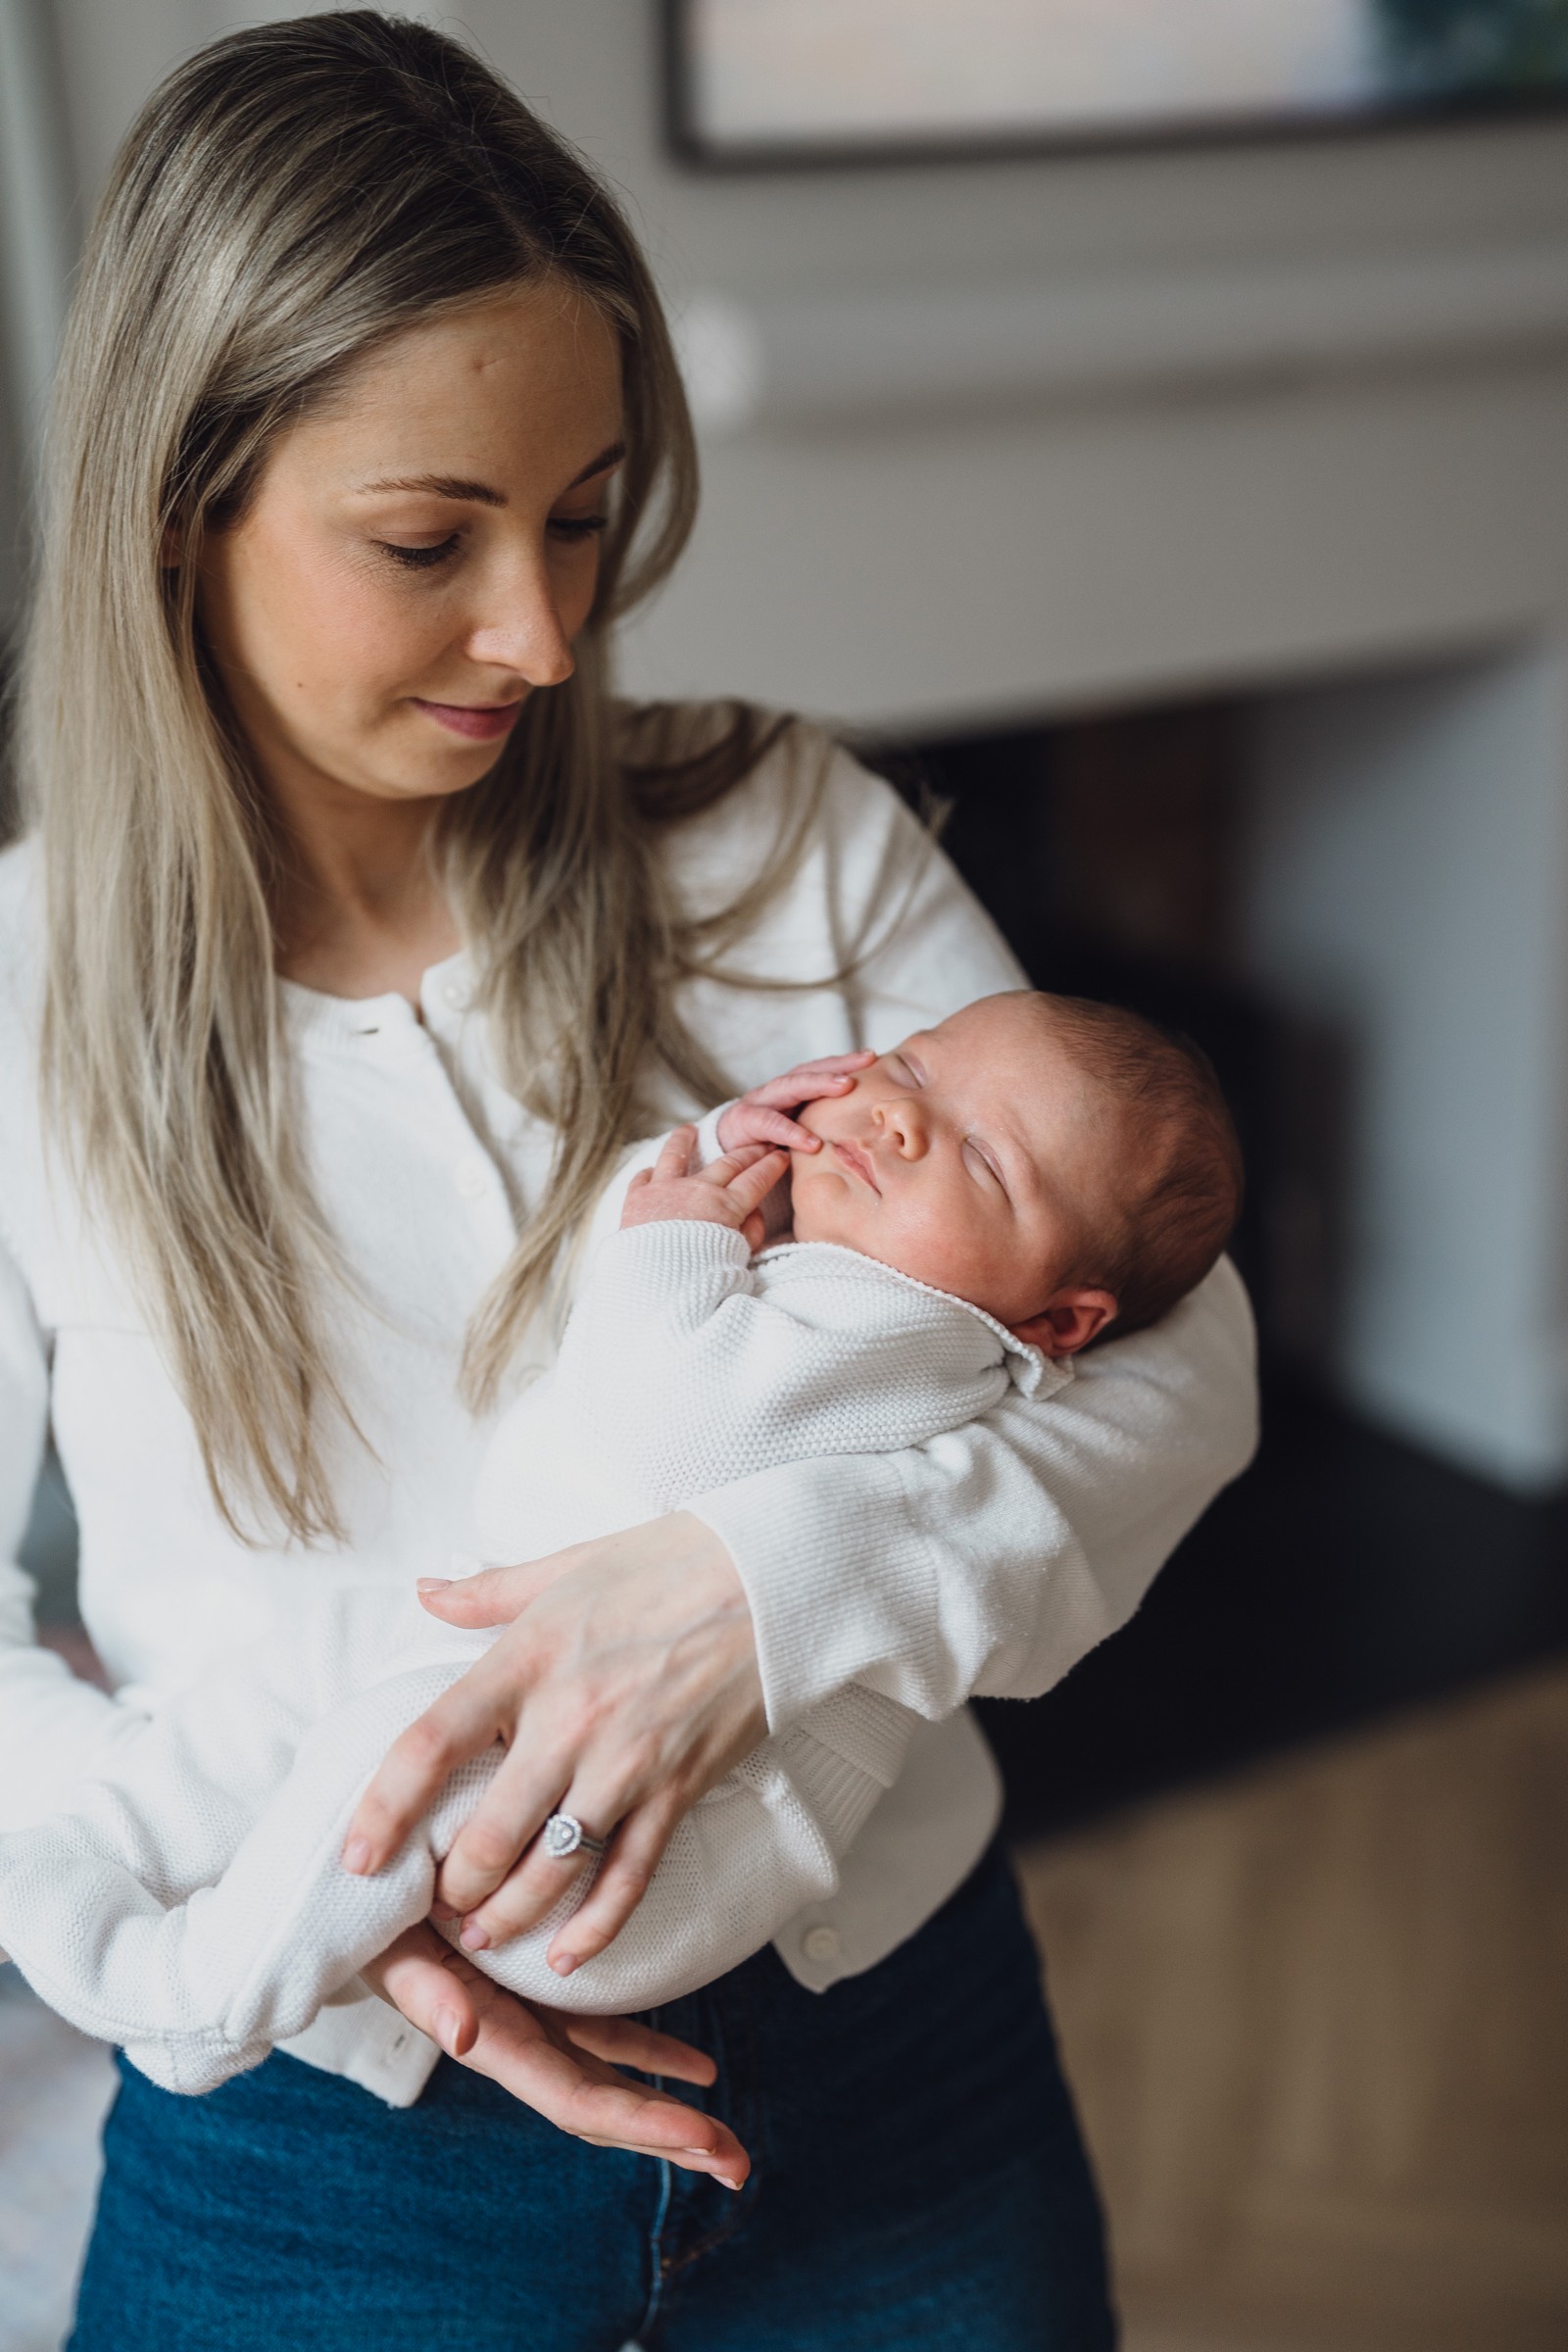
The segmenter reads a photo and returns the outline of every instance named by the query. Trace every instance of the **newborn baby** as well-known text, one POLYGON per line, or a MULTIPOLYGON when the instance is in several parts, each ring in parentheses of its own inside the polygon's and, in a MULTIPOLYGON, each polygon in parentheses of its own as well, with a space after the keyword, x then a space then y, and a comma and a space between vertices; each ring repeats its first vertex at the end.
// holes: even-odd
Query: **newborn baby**
MULTIPOLYGON (((1240 1199, 1240 1154, 1212 1074, 1199 1054, 1125 1012, 1021 992, 984 1000, 875 1060, 842 1093, 800 1111, 820 1149, 776 1152, 790 1082, 760 1089, 716 1118, 721 1158, 698 1168, 690 1128, 633 1155, 593 1219, 558 1361, 498 1425, 480 1484, 480 1532, 492 1557, 530 1558, 640 1522, 778 1461, 915 1446, 993 1409, 1013 1386, 1042 1407, 1071 1377, 1071 1357, 1105 1332, 1155 1321, 1206 1273, 1226 1242, 1240 1199)), ((430 1911, 436 1868, 501 1759, 499 1749, 464 1768, 392 1864, 369 1880, 345 1874, 337 1857, 358 1795, 389 1744, 497 1637, 454 1630, 375 1588, 323 1595, 304 1624, 170 1701, 116 1768, 47 1824, 0 1838, 0 1942, 50 2004, 175 2090, 210 2088, 302 2030, 398 1934, 430 1911)), ((475 1962, 524 1996, 600 2013, 650 2008, 724 1973, 835 1889, 839 1861, 901 1765, 914 1717, 883 1693, 857 1683, 767 1740, 682 1820, 639 1908, 610 1947, 560 1976, 561 1934, 593 1879, 579 1868, 548 1920, 475 1962)), ((582 1826, 557 1817, 564 1854, 582 1826)))

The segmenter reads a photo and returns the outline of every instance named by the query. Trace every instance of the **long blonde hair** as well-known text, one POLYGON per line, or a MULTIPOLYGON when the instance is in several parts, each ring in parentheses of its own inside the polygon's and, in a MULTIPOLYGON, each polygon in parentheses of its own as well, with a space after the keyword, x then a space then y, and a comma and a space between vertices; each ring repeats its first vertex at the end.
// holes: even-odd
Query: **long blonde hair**
POLYGON ((27 814, 42 837, 48 934, 43 1064, 50 1119, 134 1266, 196 1429, 216 1501, 236 1533, 310 1541, 338 1534, 323 1425, 349 1418, 319 1311, 338 1257, 302 1167, 274 962, 275 820, 204 660, 194 590, 204 536, 241 514, 274 438, 375 343, 419 319, 550 272, 596 302, 621 341, 627 454, 575 677, 532 698, 493 771, 443 807, 435 844, 476 962, 503 1078, 560 1138, 549 1189, 468 1336, 465 1388, 476 1405, 490 1399, 564 1243, 628 1136, 643 1129, 652 1073, 714 1102, 725 1083, 675 1011, 677 982, 724 954, 798 855, 808 808, 746 900, 702 924, 686 918, 664 878, 662 836, 733 787, 772 736, 744 709, 695 749, 655 712, 628 728, 606 699, 606 629, 669 570, 693 520, 697 473, 689 420, 660 304, 630 229, 589 168, 466 50, 424 27, 363 9, 255 28, 211 45, 164 82, 126 138, 92 231, 65 340, 48 459, 41 572, 21 679, 17 759, 27 814))

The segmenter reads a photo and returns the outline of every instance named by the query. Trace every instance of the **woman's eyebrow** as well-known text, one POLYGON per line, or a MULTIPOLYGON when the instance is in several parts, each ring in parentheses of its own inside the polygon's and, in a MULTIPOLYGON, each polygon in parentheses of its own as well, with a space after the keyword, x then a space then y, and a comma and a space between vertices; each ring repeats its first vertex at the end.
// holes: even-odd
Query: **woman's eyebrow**
POLYGON ((505 494, 489 485, 474 480, 432 474, 382 478, 358 485, 358 495, 411 494, 427 495, 457 501, 503 508, 509 503, 505 494))
MULTIPOLYGON (((506 494, 491 485, 473 479, 431 473, 384 478, 357 485, 357 495, 412 494, 432 496, 463 503, 475 503, 494 508, 505 508, 509 503, 506 494)), ((568 493, 618 464, 627 452, 623 441, 612 444, 593 459, 565 488, 568 493)))
POLYGON ((578 487, 620 463, 627 453, 625 440, 618 440, 608 447, 586 466, 567 486, 568 490, 578 487))

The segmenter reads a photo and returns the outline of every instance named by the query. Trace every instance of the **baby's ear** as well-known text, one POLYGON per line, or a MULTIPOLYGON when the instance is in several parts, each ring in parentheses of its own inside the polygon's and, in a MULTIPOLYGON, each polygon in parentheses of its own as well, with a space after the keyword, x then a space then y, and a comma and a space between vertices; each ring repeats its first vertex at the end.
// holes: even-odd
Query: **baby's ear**
POLYGON ((1066 1287, 1054 1294, 1041 1313, 1009 1328, 1020 1341, 1039 1349, 1049 1358, 1061 1359, 1080 1351, 1114 1320, 1118 1310, 1115 1296, 1103 1290, 1066 1287))

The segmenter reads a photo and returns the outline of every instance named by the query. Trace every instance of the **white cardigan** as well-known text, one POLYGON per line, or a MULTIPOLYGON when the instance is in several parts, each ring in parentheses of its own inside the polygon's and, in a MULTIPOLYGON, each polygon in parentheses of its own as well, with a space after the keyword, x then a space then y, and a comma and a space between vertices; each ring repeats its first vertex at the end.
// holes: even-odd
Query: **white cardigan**
MULTIPOLYGON (((391 1864, 371 1880, 347 1876, 337 1860, 355 1802, 389 1744, 487 1645, 372 1586, 324 1598, 296 1627, 171 1698, 105 1778, 85 1785, 65 1813, 0 1837, 0 1940, 43 1996, 78 2029, 119 2044, 153 2080, 176 2091, 206 2091, 303 2032, 370 1959, 431 1909, 436 1866, 501 1761, 496 1747, 461 1774, 391 1864)), ((998 1405, 1010 1387, 1041 1401, 1072 1379, 982 1312, 843 1248, 788 1245, 754 1262, 741 1236, 716 1224, 673 1220, 609 1233, 591 1255, 555 1366, 502 1418, 481 1474, 480 1536, 495 1558, 592 1540, 684 1505, 690 1494, 790 1460, 897 1450, 956 1430, 998 1405)), ((547 1967, 549 1942, 588 1890, 592 1872, 575 1875, 548 1920, 476 1963, 514 1992, 566 2009, 616 2014, 654 2009, 733 1969, 801 1913, 837 1893, 840 1862, 900 1772, 918 1716, 854 1684, 768 1739, 681 1820, 641 1904, 612 1945, 563 1981, 547 1967)))
MULTIPOLYGON (((39 1820, 112 1760, 148 1712, 226 1651, 289 1626, 321 1591, 372 1582, 396 1591, 478 1545, 473 1497, 486 1435, 455 1393, 463 1330, 547 1176, 551 1138, 498 1084, 463 956, 425 974, 419 1016, 397 995, 352 1003, 287 988, 307 1146, 317 1190, 353 1275, 332 1305, 350 1401, 370 1447, 343 1446, 335 1477, 349 1541, 329 1552, 238 1543, 212 1507, 189 1421, 111 1240, 94 1234, 40 1138, 36 1071, 41 909, 37 861, 26 846, 0 858, 0 1555, 20 1538, 50 1419, 81 1526, 82 1614, 117 1694, 90 1690, 33 1642, 28 1580, 0 1564, 0 1827, 39 1820)), ((1159 1564, 1256 1442, 1251 1322, 1235 1272, 1223 1265, 1158 1328, 1095 1350, 1064 1397, 1041 1408, 1014 1392, 963 1431, 895 1454, 830 1457, 763 1468, 696 1499, 693 1506, 730 1548, 749 1595, 771 1729, 784 1730, 851 1681, 878 1690, 922 1717, 903 1774, 848 1856, 837 1894, 797 1921, 788 1965, 814 1988, 873 1963, 922 1923, 967 1872, 996 1820, 995 1771, 961 1704, 975 1690, 1024 1697, 1045 1690, 1136 1607, 1159 1564)), ((731 962, 763 987, 690 982, 683 1006, 698 1036, 743 1089, 807 1056, 896 1038, 1019 977, 994 930, 940 856, 919 868, 917 830, 891 793, 837 753, 805 857, 731 962), (798 985, 853 964, 843 984, 798 985)), ((819 739, 798 729, 733 796, 671 837, 672 872, 691 906, 716 908, 773 858, 819 739)), ((435 2048, 384 2005, 369 1999, 324 2012, 294 2052, 407 2104, 435 2063, 435 2048)), ((671 1093, 659 1106, 661 1126, 698 1108, 671 1093)))

